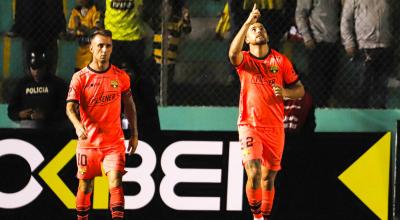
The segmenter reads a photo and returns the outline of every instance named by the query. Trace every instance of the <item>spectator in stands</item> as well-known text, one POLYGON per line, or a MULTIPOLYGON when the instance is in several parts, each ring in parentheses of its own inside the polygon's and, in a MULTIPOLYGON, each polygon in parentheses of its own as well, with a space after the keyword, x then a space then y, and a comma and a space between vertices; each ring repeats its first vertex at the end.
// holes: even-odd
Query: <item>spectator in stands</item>
POLYGON ((93 0, 78 0, 78 5, 72 9, 68 25, 68 34, 70 39, 76 39, 79 45, 79 47, 76 53, 75 72, 86 67, 90 63, 91 59, 91 54, 89 49, 90 43, 90 34, 96 29, 100 29, 100 13, 97 9, 97 7, 93 4, 93 0))
POLYGON ((310 91, 318 107, 327 107, 331 94, 339 64, 339 54, 340 24, 341 0, 326 0, 322 1, 308 0, 298 0, 295 15, 296 23, 297 27, 303 38, 306 49, 310 50, 308 54, 308 69, 309 71, 306 82, 308 83, 310 91))
POLYGON ((127 68, 133 73, 134 83, 131 87, 135 88, 144 71, 145 45, 144 37, 145 31, 144 26, 144 22, 142 18, 143 4, 142 0, 106 0, 106 7, 104 23, 105 24, 105 28, 111 31, 113 35, 113 52, 111 56, 111 62, 119 68, 127 68))
POLYGON ((9 101, 8 110, 8 115, 11 120, 18 122, 20 122, 21 127, 32 128, 55 127, 59 128, 63 127, 67 124, 65 112, 65 99, 67 94, 68 86, 66 82, 62 79, 49 72, 49 62, 47 54, 46 54, 41 51, 33 51, 30 53, 29 64, 29 69, 28 74, 19 81, 16 86, 9 101))
POLYGON ((378 108, 385 108, 387 96, 387 81, 392 69, 392 50, 391 46, 392 36, 392 30, 390 22, 391 10, 393 10, 388 0, 365 0, 361 1, 349 0, 345 0, 343 6, 340 30, 343 44, 347 54, 352 59, 361 59, 365 67, 361 79, 361 84, 360 88, 351 88, 360 91, 360 96, 357 102, 360 103, 359 107, 365 108, 369 107, 378 108))
MULTIPOLYGON (((150 123, 153 121, 158 121, 157 106, 155 103, 154 90, 154 85, 145 77, 143 77, 144 73, 145 47, 145 42, 144 38, 145 34, 143 15, 144 6, 142 0, 106 0, 106 7, 104 23, 106 29, 112 31, 112 35, 113 51, 111 55, 111 62, 119 68, 127 70, 127 72, 131 73, 131 84, 133 95, 137 110, 138 121, 137 122, 139 131, 143 131, 150 130, 158 125, 150 123), (146 118, 151 118, 155 120, 147 121, 146 118)), ((149 133, 142 132, 139 134, 141 139, 149 133)))
POLYGON ((23 38, 23 67, 28 70, 28 64, 24 62, 29 59, 29 52, 33 50, 38 51, 44 51, 48 57, 48 69, 50 73, 55 74, 57 69, 58 55, 58 42, 57 40, 60 34, 64 33, 66 28, 66 23, 63 8, 63 0, 16 0, 16 5, 15 22, 11 29, 7 34, 12 37, 19 36, 23 38))
MULTIPOLYGON (((159 97, 160 92, 160 77, 163 63, 165 66, 167 71, 164 76, 167 78, 167 89, 170 91, 175 71, 175 65, 178 54, 178 46, 181 40, 183 34, 189 34, 191 31, 191 26, 188 6, 186 0, 170 0, 168 3, 168 10, 169 14, 167 17, 167 22, 165 25, 167 29, 167 33, 164 33, 167 39, 163 40, 162 26, 163 26, 161 17, 162 13, 162 4, 157 4, 157 9, 149 22, 154 31, 153 42, 153 52, 152 56, 155 64, 155 68, 152 72, 152 76, 154 79, 157 97, 159 97)), ((168 96, 163 98, 163 104, 167 104, 167 99, 171 92, 167 92, 168 96)))
POLYGON ((223 9, 220 12, 218 16, 219 16, 219 20, 216 27, 215 32, 216 33, 215 38, 219 40, 223 40, 224 39, 226 34, 230 31, 231 25, 230 23, 229 6, 228 2, 226 2, 223 9))

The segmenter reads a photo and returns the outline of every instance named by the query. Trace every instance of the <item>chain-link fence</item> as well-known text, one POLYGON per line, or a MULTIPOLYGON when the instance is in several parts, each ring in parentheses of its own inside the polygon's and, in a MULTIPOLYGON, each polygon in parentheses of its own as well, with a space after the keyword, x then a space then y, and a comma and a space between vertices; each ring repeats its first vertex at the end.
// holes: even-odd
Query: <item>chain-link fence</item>
POLYGON ((25 74, 27 53, 33 48, 40 48, 50 55, 49 69, 68 82, 75 70, 84 67, 91 59, 75 52, 87 53, 87 43, 85 39, 91 30, 104 27, 113 31, 115 41, 112 62, 132 73, 134 79, 132 84, 139 87, 145 84, 146 88, 136 91, 148 99, 155 99, 159 106, 237 106, 241 83, 228 59, 228 51, 230 43, 235 33, 247 17, 254 1, 263 15, 261 22, 266 26, 270 36, 270 45, 290 58, 294 64, 303 83, 312 94, 318 107, 349 108, 396 108, 400 106, 400 79, 398 63, 399 54, 398 41, 398 28, 393 15, 400 7, 396 0, 367 0, 351 5, 354 1, 333 0, 329 1, 261 0, 226 1, 220 0, 98 0, 93 1, 55 0, 9 0, 0 2, 0 30, 3 34, 3 40, 0 44, 2 51, 1 62, 1 102, 6 103, 10 93, 14 88, 16 80, 25 74), (91 9, 93 3, 96 7, 97 11, 91 9), (314 2, 310 6, 304 2, 314 2), (367 4, 376 5, 370 8, 367 4))

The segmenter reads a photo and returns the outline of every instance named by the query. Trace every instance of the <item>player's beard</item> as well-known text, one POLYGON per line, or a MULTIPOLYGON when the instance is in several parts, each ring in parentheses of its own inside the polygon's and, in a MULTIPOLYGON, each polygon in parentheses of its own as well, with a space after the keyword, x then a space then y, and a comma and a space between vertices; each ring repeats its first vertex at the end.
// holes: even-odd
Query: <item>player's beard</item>
POLYGON ((100 56, 100 62, 102 63, 106 63, 107 61, 107 57, 105 55, 103 56, 104 55, 100 56))
POLYGON ((255 41, 255 45, 263 45, 267 43, 267 39, 263 37, 259 38, 256 38, 255 41))

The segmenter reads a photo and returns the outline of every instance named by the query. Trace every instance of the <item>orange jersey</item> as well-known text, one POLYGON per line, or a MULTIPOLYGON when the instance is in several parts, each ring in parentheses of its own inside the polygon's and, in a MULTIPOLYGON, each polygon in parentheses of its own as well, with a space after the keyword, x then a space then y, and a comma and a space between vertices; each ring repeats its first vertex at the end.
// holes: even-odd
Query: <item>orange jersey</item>
POLYGON ((281 87, 295 83, 298 81, 298 76, 288 58, 274 50, 271 49, 267 56, 264 58, 257 58, 248 52, 243 51, 243 62, 236 67, 241 83, 241 87, 239 109, 238 125, 247 125, 257 127, 283 127, 284 113, 283 97, 276 97, 271 86, 275 84, 281 87))
POLYGON ((88 134, 88 138, 84 140, 79 140, 78 147, 87 147, 94 148, 116 146, 124 146, 124 137, 121 125, 120 115, 121 111, 121 94, 130 90, 130 79, 127 73, 111 64, 105 72, 98 72, 92 69, 88 66, 73 75, 68 94, 67 101, 77 101, 79 105, 81 123, 84 125, 88 134))

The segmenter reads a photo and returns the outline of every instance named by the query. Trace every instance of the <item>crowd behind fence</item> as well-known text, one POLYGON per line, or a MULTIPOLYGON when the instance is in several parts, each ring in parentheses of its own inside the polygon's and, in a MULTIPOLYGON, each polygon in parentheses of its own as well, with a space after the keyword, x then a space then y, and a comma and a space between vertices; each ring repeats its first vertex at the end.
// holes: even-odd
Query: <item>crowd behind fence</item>
POLYGON ((265 25, 269 33, 271 47, 288 56, 293 63, 304 85, 311 93, 318 108, 399 108, 400 102, 399 46, 398 23, 394 15, 400 8, 397 0, 366 0, 362 1, 346 0, 245 0, 241 1, 227 0, 79 0, 10 0, 0 2, 1 16, 0 30, 3 34, 2 75, 0 81, 0 101, 6 104, 19 78, 25 74, 27 68, 26 61, 31 50, 43 50, 48 54, 50 71, 69 82, 74 72, 88 63, 88 34, 99 27, 113 30, 114 50, 111 60, 115 64, 131 73, 133 78, 133 86, 147 86, 136 91, 141 96, 151 99, 159 106, 237 106, 240 90, 240 82, 227 56, 230 43, 235 33, 246 19, 253 4, 256 3, 263 16, 260 21, 265 25))

